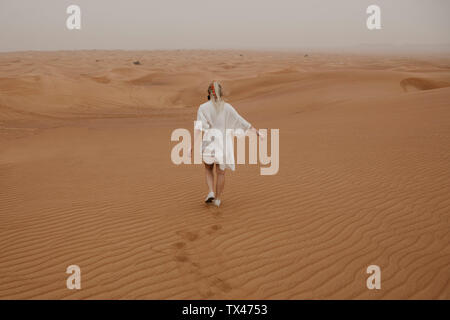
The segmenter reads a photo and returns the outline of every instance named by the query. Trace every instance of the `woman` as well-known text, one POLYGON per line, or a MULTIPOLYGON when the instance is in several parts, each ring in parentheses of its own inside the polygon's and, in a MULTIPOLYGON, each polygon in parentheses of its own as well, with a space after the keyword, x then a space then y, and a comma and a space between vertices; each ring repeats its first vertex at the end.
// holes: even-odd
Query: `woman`
POLYGON ((209 191, 205 201, 207 203, 212 203, 219 208, 221 201, 221 196, 224 188, 225 178, 225 168, 235 171, 234 158, 233 137, 236 131, 244 132, 250 129, 255 130, 257 135, 261 134, 252 125, 240 116, 234 108, 223 100, 223 92, 222 87, 217 81, 213 81, 208 88, 208 102, 199 106, 195 130, 195 139, 197 142, 202 139, 202 131, 204 134, 201 151, 203 160, 205 167, 206 181, 209 191), (216 190, 214 194, 214 165, 216 168, 216 190))

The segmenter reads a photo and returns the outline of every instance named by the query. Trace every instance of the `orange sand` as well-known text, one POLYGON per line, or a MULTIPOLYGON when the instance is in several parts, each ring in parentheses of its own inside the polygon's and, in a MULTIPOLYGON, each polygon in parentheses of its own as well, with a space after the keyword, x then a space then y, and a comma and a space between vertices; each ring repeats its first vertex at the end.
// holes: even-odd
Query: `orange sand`
POLYGON ((343 298, 370 299, 389 298, 450 299, 450 57, 360 56, 286 52, 202 51, 166 51, 144 52, 111 51, 0 53, 0 299, 144 298, 155 299, 296 299, 343 298), (206 100, 206 87, 213 78, 222 81, 230 103, 257 128, 280 128, 280 170, 276 176, 260 176, 258 165, 241 165, 228 176, 220 210, 203 204, 206 189, 202 166, 175 166, 170 159, 172 129, 192 128, 198 105, 206 100), (371 291, 366 288, 366 268, 373 263, 382 269, 382 289, 371 291), (66 290, 66 267, 72 264, 81 266, 81 291, 66 290))

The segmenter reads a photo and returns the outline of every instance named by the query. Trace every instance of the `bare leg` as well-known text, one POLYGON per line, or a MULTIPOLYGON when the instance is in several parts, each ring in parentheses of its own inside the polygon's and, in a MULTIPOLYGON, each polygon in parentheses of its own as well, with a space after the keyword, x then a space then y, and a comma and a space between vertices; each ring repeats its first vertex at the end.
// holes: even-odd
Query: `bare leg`
POLYGON ((214 176, 213 172, 214 164, 209 165, 205 163, 205 171, 206 181, 209 191, 210 192, 214 192, 214 176))
POLYGON ((220 197, 222 193, 224 188, 225 178, 225 170, 220 170, 220 168, 218 164, 216 164, 216 172, 217 176, 216 187, 216 199, 220 199, 220 197))

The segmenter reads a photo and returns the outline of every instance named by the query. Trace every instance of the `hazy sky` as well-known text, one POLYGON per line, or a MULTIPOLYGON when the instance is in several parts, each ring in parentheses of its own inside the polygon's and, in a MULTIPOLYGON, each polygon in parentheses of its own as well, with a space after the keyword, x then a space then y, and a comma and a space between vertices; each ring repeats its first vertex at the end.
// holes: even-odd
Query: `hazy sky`
POLYGON ((336 47, 376 47, 380 46, 395 47, 407 45, 422 48, 449 48, 450 15, 450 0, 237 0, 71 0, 0 0, 0 51, 37 50, 106 49, 132 49, 251 48, 262 49, 336 47), (381 30, 369 31, 366 26, 366 9, 371 3, 381 6, 381 30), (81 30, 67 30, 66 25, 66 8, 73 3, 81 7, 81 30))

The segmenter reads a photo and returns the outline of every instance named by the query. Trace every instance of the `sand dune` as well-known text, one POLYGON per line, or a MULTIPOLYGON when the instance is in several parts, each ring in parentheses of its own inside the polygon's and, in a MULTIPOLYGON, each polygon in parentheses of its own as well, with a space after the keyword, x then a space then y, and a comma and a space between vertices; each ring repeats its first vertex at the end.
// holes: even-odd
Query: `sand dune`
POLYGON ((448 57, 421 57, 413 58, 346 55, 239 51, 82 51, 78 52, 0 53, 0 298, 5 299, 118 299, 122 298, 167 299, 372 299, 391 298, 450 299, 450 226, 450 70, 448 57), (257 128, 280 128, 280 172, 275 176, 261 176, 257 165, 239 165, 236 172, 228 173, 222 208, 218 209, 204 205, 205 188, 202 166, 176 166, 170 162, 170 133, 176 128, 192 128, 198 105, 206 100, 206 87, 213 78, 223 81, 228 100, 257 128), (366 289, 366 268, 373 263, 382 268, 382 291, 366 289), (66 268, 73 263, 82 269, 82 290, 66 290, 66 268))
POLYGON ((420 90, 428 90, 441 88, 445 88, 450 86, 450 83, 442 81, 431 80, 422 78, 406 78, 401 81, 400 84, 405 91, 410 91, 411 89, 420 90))

